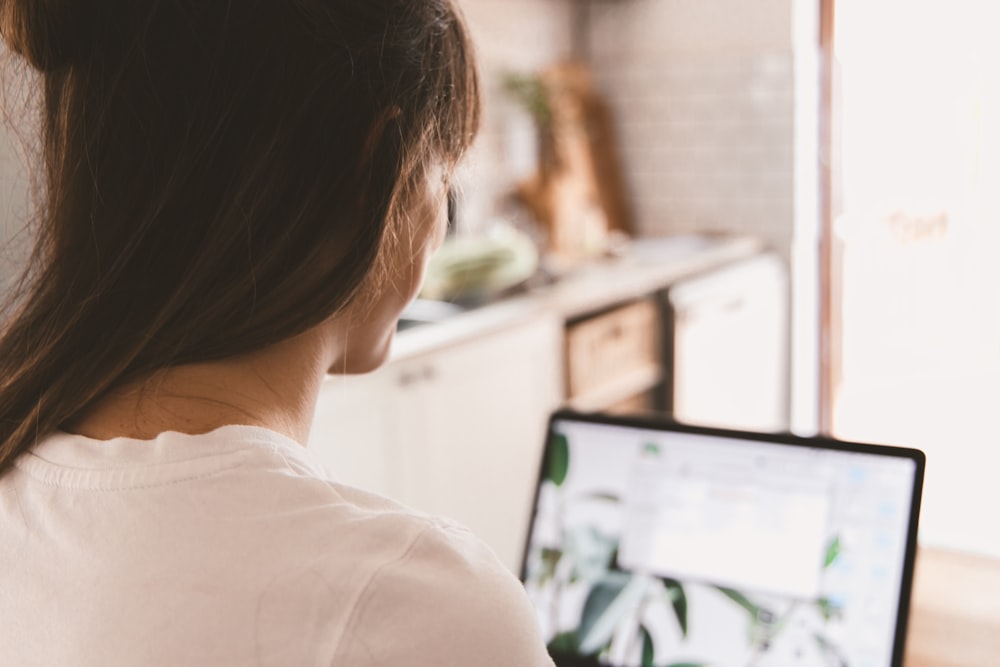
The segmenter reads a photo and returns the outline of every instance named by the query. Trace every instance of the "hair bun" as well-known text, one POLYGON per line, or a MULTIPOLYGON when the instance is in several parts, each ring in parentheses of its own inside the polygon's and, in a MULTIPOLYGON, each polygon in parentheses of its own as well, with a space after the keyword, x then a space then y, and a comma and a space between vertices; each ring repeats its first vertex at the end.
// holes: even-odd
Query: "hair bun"
POLYGON ((32 66, 41 71, 50 71, 73 63, 88 57, 94 40, 94 17, 86 7, 91 4, 80 0, 0 0, 0 36, 10 49, 25 58, 32 66))

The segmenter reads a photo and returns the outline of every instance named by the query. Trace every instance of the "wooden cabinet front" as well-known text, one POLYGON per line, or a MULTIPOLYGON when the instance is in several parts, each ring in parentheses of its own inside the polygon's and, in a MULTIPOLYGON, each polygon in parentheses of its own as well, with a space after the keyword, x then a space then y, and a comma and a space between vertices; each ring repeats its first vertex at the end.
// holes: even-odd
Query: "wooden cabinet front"
POLYGON ((641 411, 642 406, 650 407, 649 394, 662 379, 662 368, 660 311, 654 299, 644 298, 570 324, 566 330, 566 358, 568 401, 572 407, 583 410, 641 411))

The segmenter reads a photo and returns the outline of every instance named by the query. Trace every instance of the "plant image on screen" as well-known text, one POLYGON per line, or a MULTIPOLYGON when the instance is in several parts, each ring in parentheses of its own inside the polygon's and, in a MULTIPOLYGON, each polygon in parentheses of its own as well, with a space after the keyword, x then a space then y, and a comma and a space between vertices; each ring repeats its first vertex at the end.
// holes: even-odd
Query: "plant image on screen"
MULTIPOLYGON (((681 562, 659 528, 669 515, 672 526, 682 524, 695 505, 709 508, 701 513, 723 526, 740 519, 741 498, 725 498, 728 505, 694 492, 692 501, 671 506, 665 500, 646 513, 643 504, 662 496, 659 488, 643 489, 649 467, 661 465, 666 454, 657 443, 642 442, 605 448, 599 456, 588 450, 585 456, 574 449, 570 435, 559 434, 549 443, 533 533, 526 564, 525 584, 537 610, 551 653, 585 657, 587 664, 644 667, 770 667, 784 666, 849 667, 840 648, 842 610, 838 601, 822 593, 822 582, 838 565, 844 550, 841 535, 820 534, 826 552, 812 573, 819 595, 791 593, 780 586, 737 587, 741 570, 715 580, 672 573, 670 563, 681 562), (718 506, 738 508, 733 513, 712 517, 718 506)), ((766 572, 768 531, 747 531, 746 548, 725 555, 727 561, 746 563, 746 572, 766 572)), ((717 554, 703 553, 708 572, 717 554)))

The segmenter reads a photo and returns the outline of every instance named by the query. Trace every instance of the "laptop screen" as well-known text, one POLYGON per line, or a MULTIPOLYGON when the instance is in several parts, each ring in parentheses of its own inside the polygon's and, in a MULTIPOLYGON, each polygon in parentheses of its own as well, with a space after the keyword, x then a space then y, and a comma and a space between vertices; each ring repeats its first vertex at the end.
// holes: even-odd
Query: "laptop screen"
POLYGON ((679 426, 675 424, 560 413, 552 418, 521 576, 535 608, 556 665, 822 667, 885 667, 901 665, 924 462, 922 453, 914 450, 679 426))

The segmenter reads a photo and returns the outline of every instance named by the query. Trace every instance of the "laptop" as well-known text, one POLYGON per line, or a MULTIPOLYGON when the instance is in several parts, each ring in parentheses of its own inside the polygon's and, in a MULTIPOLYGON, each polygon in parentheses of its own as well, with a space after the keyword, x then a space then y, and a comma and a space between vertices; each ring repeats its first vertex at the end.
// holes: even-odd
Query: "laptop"
POLYGON ((558 667, 607 665, 617 667, 902 667, 913 567, 925 458, 918 450, 837 441, 686 426, 660 419, 615 417, 559 412, 551 417, 520 577, 536 610, 549 651, 558 667))

